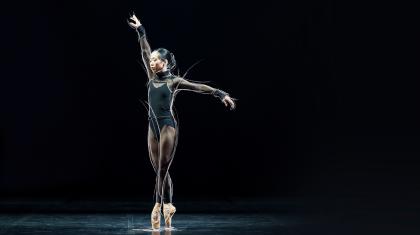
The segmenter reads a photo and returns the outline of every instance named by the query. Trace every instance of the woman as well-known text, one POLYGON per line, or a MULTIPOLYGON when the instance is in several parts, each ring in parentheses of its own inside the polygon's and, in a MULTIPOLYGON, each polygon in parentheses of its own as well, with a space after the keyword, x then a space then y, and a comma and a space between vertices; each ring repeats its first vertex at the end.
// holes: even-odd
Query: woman
POLYGON ((173 54, 164 48, 160 48, 152 52, 146 37, 145 29, 140 22, 137 17, 133 14, 128 22, 131 27, 136 30, 141 49, 142 58, 148 77, 148 97, 149 109, 148 113, 149 117, 148 141, 149 153, 150 159, 156 174, 155 194, 155 204, 151 214, 151 223, 153 229, 160 229, 160 209, 163 202, 163 213, 165 221, 165 228, 171 228, 171 220, 176 210, 172 203, 172 181, 168 171, 175 153, 178 133, 178 126, 173 114, 172 107, 176 93, 182 90, 189 90, 206 94, 211 94, 219 99, 232 110, 235 108, 235 103, 228 93, 222 91, 203 84, 195 83, 188 81, 181 77, 173 75, 171 71, 175 68, 176 64, 175 58, 173 54))

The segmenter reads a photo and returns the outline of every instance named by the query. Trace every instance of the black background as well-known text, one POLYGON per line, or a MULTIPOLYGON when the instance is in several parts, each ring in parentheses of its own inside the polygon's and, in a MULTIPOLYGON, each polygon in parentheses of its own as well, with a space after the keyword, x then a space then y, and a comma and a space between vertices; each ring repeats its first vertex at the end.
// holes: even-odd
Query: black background
POLYGON ((15 2, 2 9, 1 42, 0 190, 3 197, 139 197, 153 198, 154 173, 148 158, 147 145, 147 113, 140 100, 146 100, 146 75, 143 71, 135 32, 125 22, 133 10, 146 28, 152 48, 165 47, 175 54, 182 75, 196 61, 203 60, 189 72, 187 78, 200 81, 210 81, 209 85, 225 90, 238 99, 236 111, 230 111, 215 97, 188 92, 178 94, 175 106, 180 122, 180 138, 171 173, 174 183, 174 198, 291 197, 306 196, 367 197, 405 200, 418 197, 419 135, 418 86, 418 46, 410 46, 415 40, 414 13, 409 12, 410 6, 400 8, 384 4, 376 6, 338 4, 332 1, 261 1, 255 2, 171 1, 89 1, 81 3, 70 1, 15 2))

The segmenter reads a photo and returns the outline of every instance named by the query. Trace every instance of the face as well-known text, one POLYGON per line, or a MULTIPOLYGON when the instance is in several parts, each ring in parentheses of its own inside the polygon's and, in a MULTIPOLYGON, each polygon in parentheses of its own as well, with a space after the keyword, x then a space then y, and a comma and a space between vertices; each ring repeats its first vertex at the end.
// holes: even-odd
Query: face
POLYGON ((153 51, 151 54, 150 59, 150 67, 153 72, 156 73, 162 70, 165 71, 166 69, 166 61, 164 61, 160 59, 160 55, 157 51, 153 51))

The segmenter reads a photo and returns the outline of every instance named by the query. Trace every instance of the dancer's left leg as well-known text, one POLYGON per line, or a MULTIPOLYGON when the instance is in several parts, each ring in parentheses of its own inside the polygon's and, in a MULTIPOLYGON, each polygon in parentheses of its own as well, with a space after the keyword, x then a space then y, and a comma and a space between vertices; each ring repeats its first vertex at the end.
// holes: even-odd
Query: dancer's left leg
POLYGON ((172 181, 168 182, 170 178, 169 173, 169 168, 172 162, 174 156, 176 144, 176 129, 170 126, 166 125, 162 128, 161 132, 159 148, 159 154, 158 183, 158 188, 160 191, 161 198, 163 198, 164 207, 165 227, 170 228, 171 226, 171 219, 177 209, 172 205, 172 191, 173 190, 169 190, 169 195, 165 195, 165 187, 162 185, 170 184, 172 189, 172 181))
POLYGON ((169 168, 172 162, 174 155, 175 150, 176 130, 173 126, 164 125, 161 130, 159 148, 159 153, 158 176, 158 185, 159 195, 163 198, 164 202, 171 202, 172 198, 172 181, 169 176, 169 168), (171 190, 166 190, 162 186, 166 184, 169 185, 171 190))

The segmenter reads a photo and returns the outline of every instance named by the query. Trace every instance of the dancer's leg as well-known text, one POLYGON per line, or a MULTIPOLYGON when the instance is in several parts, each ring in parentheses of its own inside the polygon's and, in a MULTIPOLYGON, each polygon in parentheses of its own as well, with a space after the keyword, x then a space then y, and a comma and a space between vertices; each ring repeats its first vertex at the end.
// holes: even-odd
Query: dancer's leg
POLYGON ((159 134, 159 130, 157 129, 153 129, 157 132, 153 132, 153 130, 149 125, 148 134, 148 147, 150 160, 156 174, 155 193, 154 191, 155 203, 151 215, 151 224, 153 229, 159 229, 160 227, 161 206, 161 202, 160 191, 158 187, 158 182, 159 176, 158 178, 159 158, 159 142, 154 133, 159 134))
MULTIPOLYGON (((158 173, 159 163, 159 142, 154 135, 149 125, 148 135, 148 139, 149 157, 152 165, 156 174, 156 180, 155 185, 154 198, 156 203, 161 203, 162 199, 160 195, 161 193, 158 189, 158 185, 159 177, 158 173)), ((170 176, 168 172, 167 176, 167 180, 165 181, 163 193, 165 202, 172 202, 171 199, 172 201, 173 184, 170 176)))
POLYGON ((148 132, 148 145, 149 155, 150 161, 156 174, 155 193, 154 192, 155 202, 160 202, 160 200, 157 188, 157 182, 158 178, 157 174, 159 159, 159 143, 155 136, 154 135, 152 130, 150 126, 149 125, 148 132))
POLYGON ((168 173, 170 165, 173 159, 176 136, 176 130, 173 126, 164 125, 161 131, 159 147, 159 156, 158 179, 158 188, 160 191, 165 203, 171 202, 172 198, 172 182, 168 173), (166 186, 162 188, 162 185, 166 186))
POLYGON ((165 228, 171 228, 171 219, 177 209, 172 205, 172 189, 167 195, 164 191, 166 190, 163 188, 161 188, 161 185, 166 185, 167 183, 172 184, 172 182, 169 182, 170 178, 169 173, 169 169, 173 159, 175 151, 176 145, 176 130, 173 126, 164 125, 162 129, 160 137, 159 150, 159 165, 158 174, 159 178, 158 183, 158 187, 161 191, 163 196, 163 209, 165 221, 165 228))

